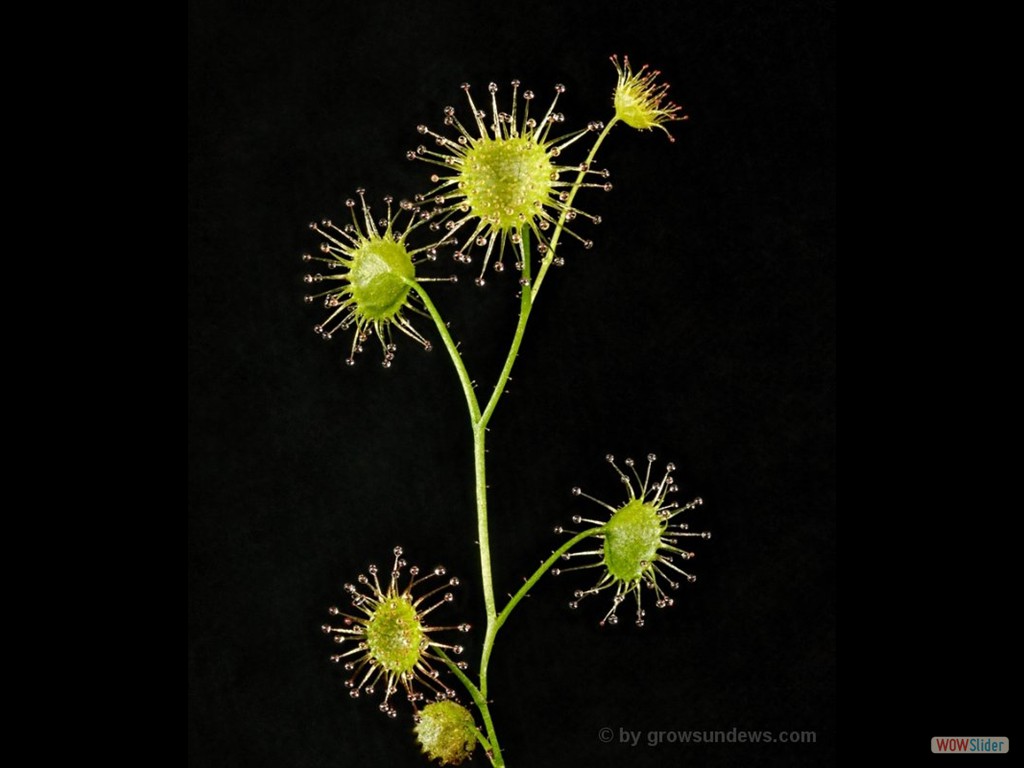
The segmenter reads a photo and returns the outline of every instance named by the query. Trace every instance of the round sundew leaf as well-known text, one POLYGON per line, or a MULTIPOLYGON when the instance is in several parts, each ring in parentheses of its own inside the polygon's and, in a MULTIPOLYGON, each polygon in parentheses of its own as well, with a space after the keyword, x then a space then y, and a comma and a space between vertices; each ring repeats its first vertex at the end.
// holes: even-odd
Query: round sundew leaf
POLYGON ((441 765, 458 765, 471 756, 476 746, 476 727, 471 713, 464 707, 454 701, 441 701, 426 705, 419 713, 419 720, 415 728, 417 741, 431 760, 437 759, 441 765))

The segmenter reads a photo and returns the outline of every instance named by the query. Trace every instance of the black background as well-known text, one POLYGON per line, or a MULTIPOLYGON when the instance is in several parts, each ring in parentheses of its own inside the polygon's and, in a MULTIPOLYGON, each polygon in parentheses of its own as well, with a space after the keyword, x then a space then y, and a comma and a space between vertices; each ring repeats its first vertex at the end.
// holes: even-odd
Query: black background
MULTIPOLYGON (((465 656, 475 668, 483 624, 475 546, 470 440, 460 389, 441 347, 428 354, 401 337, 395 366, 384 371, 373 347, 353 369, 343 365, 348 340, 323 343, 310 331, 323 312, 303 304, 300 254, 318 247, 307 221, 341 214, 357 186, 402 197, 427 189, 428 168, 403 158, 419 141, 418 122, 439 128, 444 105, 464 106, 458 86, 522 80, 545 106, 555 82, 568 86, 560 104, 568 129, 609 118, 613 52, 660 68, 691 120, 671 127, 677 141, 616 127, 597 160, 612 171, 613 192, 580 194, 577 204, 605 220, 578 228, 597 243, 589 252, 567 239, 565 268, 551 272, 490 435, 491 529, 497 592, 510 592, 559 541, 551 527, 599 509, 568 494, 574 484, 612 503, 622 494, 603 454, 675 461, 682 497, 701 495, 706 503, 689 521, 715 534, 690 565, 699 576, 666 612, 649 607, 647 627, 598 628, 607 598, 592 599, 574 613, 565 604, 591 577, 579 574, 544 579, 500 634, 492 664, 492 711, 510 765, 828 765, 836 756, 835 253, 835 14, 832 2, 700 2, 671 7, 620 3, 248 3, 204 2, 190 8, 190 469, 189 752, 190 765, 311 766, 424 764, 411 738, 408 710, 392 723, 369 700, 350 701, 320 628, 330 604, 344 604, 341 585, 401 543, 412 563, 446 565, 463 583, 448 617, 475 623, 465 656), (645 745, 649 730, 815 730, 815 745, 645 745), (620 728, 643 732, 639 747, 617 744, 620 728), (613 728, 615 744, 601 743, 601 728, 613 728)), ((479 290, 447 254, 428 271, 461 277, 432 291, 482 388, 494 380, 515 321, 515 286, 510 273, 479 290)))

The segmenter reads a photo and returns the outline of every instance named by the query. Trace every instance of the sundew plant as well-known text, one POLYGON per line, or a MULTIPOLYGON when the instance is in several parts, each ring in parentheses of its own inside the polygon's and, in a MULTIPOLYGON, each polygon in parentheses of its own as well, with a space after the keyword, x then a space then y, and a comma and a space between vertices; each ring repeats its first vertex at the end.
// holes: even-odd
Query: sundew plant
POLYGON ((417 126, 422 143, 406 154, 418 167, 422 192, 404 200, 384 197, 376 219, 366 190, 358 189, 341 221, 326 220, 309 225, 320 239, 320 253, 302 257, 316 268, 303 278, 312 288, 305 301, 324 305, 314 330, 326 339, 342 336, 347 364, 354 365, 364 352, 389 368, 401 342, 408 340, 428 351, 439 341, 449 357, 463 392, 473 439, 475 517, 485 617, 480 658, 469 664, 457 639, 464 633, 481 630, 449 614, 459 580, 440 567, 420 569, 396 546, 379 565, 371 564, 344 587, 346 603, 331 607, 323 631, 337 644, 333 656, 352 699, 370 698, 387 718, 412 718, 412 733, 428 759, 455 766, 481 750, 492 766, 506 766, 490 705, 488 668, 501 629, 531 588, 547 573, 579 579, 568 606, 574 608, 591 595, 605 600, 600 625, 614 625, 625 618, 643 627, 649 608, 671 607, 680 584, 696 580, 687 563, 694 555, 688 543, 711 534, 690 530, 687 520, 703 502, 698 498, 683 504, 672 499, 678 490, 673 463, 661 465, 652 453, 642 459, 605 457, 622 482, 625 497, 609 503, 572 488, 583 509, 572 517, 572 529, 554 529, 569 537, 501 604, 496 598, 491 565, 491 532, 486 485, 488 425, 501 400, 549 269, 566 263, 562 253, 593 248, 593 231, 600 218, 585 211, 586 195, 611 190, 610 172, 594 163, 604 140, 618 124, 641 131, 661 130, 672 140, 668 124, 687 119, 670 99, 659 72, 611 57, 616 76, 609 119, 568 127, 558 104, 565 87, 556 85, 550 102, 515 80, 506 94, 493 82, 479 95, 465 83, 462 108, 445 107, 441 127, 417 126), (478 287, 493 281, 519 293, 519 315, 503 367, 490 389, 476 385, 428 287, 437 281, 458 282, 458 275, 431 275, 440 258, 452 258, 478 287))

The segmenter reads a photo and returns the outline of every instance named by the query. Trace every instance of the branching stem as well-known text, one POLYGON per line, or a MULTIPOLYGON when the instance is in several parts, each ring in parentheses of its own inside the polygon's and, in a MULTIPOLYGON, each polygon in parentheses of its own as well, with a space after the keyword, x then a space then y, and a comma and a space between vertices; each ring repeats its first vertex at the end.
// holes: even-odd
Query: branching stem
MULTIPOLYGON (((489 708, 488 693, 488 666, 498 631, 525 595, 563 554, 582 539, 601 533, 604 528, 593 528, 576 535, 554 551, 526 581, 499 613, 497 609, 494 595, 488 522, 486 470, 486 442, 487 428, 506 387, 525 334, 527 324, 542 282, 554 259, 557 245, 565 225, 566 215, 587 173, 581 170, 569 191, 567 200, 552 234, 548 250, 541 261, 536 280, 531 279, 531 265, 530 228, 524 227, 520 232, 522 254, 520 308, 518 321, 506 359, 486 405, 481 409, 474 386, 457 345, 453 340, 447 326, 422 283, 409 278, 405 281, 417 295, 435 324, 455 369, 467 403, 473 438, 475 487, 479 554, 486 620, 486 627, 480 663, 479 685, 474 684, 442 651, 440 655, 469 693, 481 714, 486 732, 479 736, 495 768, 505 768, 489 708)), ((613 117, 598 136, 585 162, 589 169, 597 151, 617 119, 613 117)))

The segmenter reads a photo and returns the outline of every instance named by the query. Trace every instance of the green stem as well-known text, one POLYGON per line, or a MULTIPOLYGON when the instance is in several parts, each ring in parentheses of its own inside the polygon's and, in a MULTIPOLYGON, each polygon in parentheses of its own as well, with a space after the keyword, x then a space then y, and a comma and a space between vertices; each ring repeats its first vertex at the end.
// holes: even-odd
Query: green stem
POLYGON ((437 648, 436 652, 467 690, 480 712, 487 731, 487 738, 483 739, 481 734, 477 733, 481 743, 488 752, 491 760, 494 765, 499 767, 504 765, 489 709, 486 699, 481 692, 450 657, 441 649, 437 648))
POLYGON ((504 391, 524 336, 527 322, 533 305, 534 292, 531 283, 531 269, 530 234, 529 229, 523 228, 521 246, 523 259, 522 266, 522 286, 520 300, 520 314, 508 355, 490 398, 479 421, 482 425, 486 427, 504 391))
MULTIPOLYGON (((583 539, 602 533, 606 528, 598 527, 581 532, 565 542, 548 557, 524 583, 514 596, 512 596, 494 622, 493 631, 489 627, 482 665, 485 670, 497 632, 518 604, 546 572, 570 549, 583 539)), ((486 698, 486 694, 472 682, 458 666, 443 650, 437 648, 438 655, 449 667, 469 693, 481 714, 488 736, 488 741, 481 739, 481 743, 489 750, 493 765, 498 766, 504 765, 486 698)), ((481 673, 481 683, 486 682, 486 675, 481 673)))
POLYGON ((472 382, 457 347, 450 334, 446 325, 422 284, 406 277, 404 281, 418 296, 431 317, 434 321, 446 349, 454 365, 462 387, 471 418, 474 423, 480 418, 480 410, 472 382))
POLYGON ((510 599, 497 618, 497 628, 501 627, 516 606, 536 583, 551 567, 555 562, 573 546, 584 539, 605 532, 604 526, 583 531, 567 541, 552 553, 525 582, 515 595, 510 599))
MULTIPOLYGON (((466 367, 444 321, 421 283, 407 278, 406 283, 418 295, 435 324, 456 370, 468 407, 473 434, 478 540, 486 618, 486 628, 480 666, 480 686, 476 686, 442 653, 445 660, 473 698, 484 720, 491 746, 490 755, 492 763, 499 768, 504 764, 487 704, 488 666, 497 633, 517 604, 557 559, 579 540, 600 532, 600 528, 590 529, 569 540, 546 560, 511 599, 499 616, 495 603, 489 539, 486 474, 486 438, 487 426, 504 392, 524 337, 527 323, 544 277, 552 264, 556 248, 565 224, 566 214, 583 182, 586 171, 580 171, 569 192, 564 209, 556 224, 555 230, 535 281, 531 282, 531 259, 529 229, 522 229, 522 285, 519 317, 507 357, 487 403, 482 412, 466 367)), ((596 140, 585 162, 588 168, 591 164, 598 149, 618 118, 613 117, 596 140)))
MULTIPOLYGON (((459 377, 469 410, 473 436, 474 456, 475 491, 477 507, 478 543, 487 627, 485 637, 493 636, 497 614, 494 593, 489 540, 487 502, 486 469, 486 425, 504 389, 525 327, 525 320, 521 318, 516 334, 518 341, 514 342, 501 376, 489 401, 486 419, 481 413, 473 385, 457 347, 451 337, 446 324, 422 285, 412 280, 406 280, 422 301, 429 314, 434 321, 459 377)), ((481 666, 479 689, 467 687, 477 704, 486 725, 492 747, 491 758, 495 766, 504 766, 486 702, 487 678, 486 666, 481 666)), ((529 290, 525 285, 523 306, 529 306, 529 290)), ((469 680, 462 674, 459 679, 466 685, 469 680)))
MULTIPOLYGON (((486 472, 486 427, 476 420, 473 426, 475 478, 477 508, 478 538, 488 635, 490 628, 496 617, 496 612, 491 567, 488 524, 486 472)), ((481 688, 486 696, 486 669, 481 668, 481 688)))
MULTIPOLYGON (((487 539, 486 488, 481 479, 485 469, 485 442, 487 425, 504 391, 523 339, 533 303, 533 294, 530 282, 531 270, 530 262, 531 256, 529 230, 523 230, 522 235, 522 280, 520 314, 508 354, 491 396, 474 430, 475 446, 479 446, 478 457, 478 528, 481 544, 481 563, 486 558, 488 565, 487 572, 490 577, 490 560, 489 547, 485 548, 484 543, 487 539)), ((497 631, 500 626, 494 602, 493 589, 484 592, 487 605, 487 623, 480 666, 480 685, 483 696, 487 695, 489 661, 497 631)))
MULTIPOLYGON (((576 194, 582 185, 586 172, 581 170, 578 174, 577 179, 570 189, 563 211, 559 218, 550 242, 548 251, 543 260, 533 287, 533 299, 536 299, 545 276, 552 263, 560 236, 564 228, 567 213, 572 204, 576 194)), ((586 168, 590 167, 599 148, 618 120, 618 116, 613 116, 599 135, 591 149, 585 161, 586 168)))

